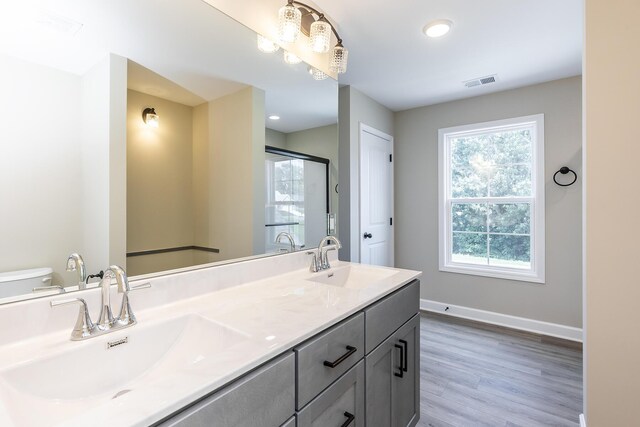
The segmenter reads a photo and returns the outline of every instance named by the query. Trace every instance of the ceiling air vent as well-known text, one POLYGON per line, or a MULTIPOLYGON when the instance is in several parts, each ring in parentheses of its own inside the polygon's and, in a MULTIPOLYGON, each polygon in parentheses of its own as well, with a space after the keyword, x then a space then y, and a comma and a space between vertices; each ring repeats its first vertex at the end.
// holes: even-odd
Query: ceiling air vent
POLYGON ((466 81, 463 82, 464 86, 468 88, 484 85, 494 83, 497 81, 497 75, 489 75, 491 76, 487 76, 470 80, 466 81))

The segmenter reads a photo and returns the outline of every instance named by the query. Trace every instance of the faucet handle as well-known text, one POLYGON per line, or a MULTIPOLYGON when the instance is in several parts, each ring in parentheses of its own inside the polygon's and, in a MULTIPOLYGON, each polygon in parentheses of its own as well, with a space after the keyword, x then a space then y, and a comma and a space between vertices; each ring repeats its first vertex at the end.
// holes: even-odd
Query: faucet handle
POLYGON ((145 283, 131 287, 129 291, 129 292, 134 291, 151 288, 151 283, 149 282, 145 282, 145 283))
POLYGON ((322 265, 323 269, 327 269, 331 268, 331 266, 329 260, 328 252, 331 251, 336 250, 338 249, 337 245, 333 245, 333 246, 326 247, 323 251, 322 256, 322 265))
POLYGON ((125 291, 122 300, 119 315, 117 322, 122 325, 127 326, 137 323, 136 319, 131 308, 128 295, 130 291, 135 291, 144 289, 151 288, 151 282, 147 282, 142 284, 132 287, 127 291, 125 291))
POLYGON ((50 303, 51 307, 74 304, 81 304, 75 326, 71 334, 71 340, 75 341, 84 339, 92 335, 93 331, 95 330, 95 326, 90 317, 87 305, 85 300, 81 298, 74 298, 70 299, 51 301, 50 303))
POLYGON ((320 270, 317 255, 315 251, 308 251, 304 254, 308 255, 312 255, 312 261, 310 267, 310 271, 315 273, 319 271, 320 270))

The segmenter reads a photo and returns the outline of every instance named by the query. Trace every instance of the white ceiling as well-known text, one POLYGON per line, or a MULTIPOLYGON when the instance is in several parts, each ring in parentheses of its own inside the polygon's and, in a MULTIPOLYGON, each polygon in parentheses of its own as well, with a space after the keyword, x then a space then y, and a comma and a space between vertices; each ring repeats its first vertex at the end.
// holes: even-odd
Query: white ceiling
POLYGON ((265 90, 266 116, 273 114, 281 116, 279 121, 268 121, 267 126, 284 133, 337 123, 337 82, 330 79, 318 83, 310 77, 304 64, 293 66, 284 64, 281 51, 271 55, 258 52, 255 33, 201 0, 0 0, 0 52, 81 75, 109 52, 128 58, 142 67, 129 67, 134 72, 128 86, 157 96, 163 92, 165 98, 191 105, 199 99, 212 100, 250 85, 265 90), (48 15, 83 25, 74 34, 67 34, 36 23, 44 12, 48 15), (145 68, 157 74, 156 78, 145 79, 145 68))
MULTIPOLYGON (((581 74, 582 54, 583 0, 402 0, 398 1, 378 0, 315 0, 313 5, 319 7, 336 26, 350 52, 348 73, 339 77, 341 85, 352 85, 384 105, 396 111, 499 91, 581 74), (422 29, 427 23, 440 19, 448 19, 454 22, 452 31, 441 39, 431 39, 423 35, 422 29), (468 89, 463 86, 463 81, 494 74, 498 75, 496 84, 468 89)), ((271 35, 277 23, 276 11, 284 4, 285 0, 205 0, 249 26, 271 35)))
POLYGON ((335 20, 345 44, 350 50, 348 73, 340 77, 340 84, 349 84, 395 111, 494 92, 581 74, 583 22, 583 0, 402 0, 398 1, 378 0, 316 0, 331 19, 335 20), (424 25, 436 19, 448 19, 455 23, 450 33, 439 39, 426 38, 421 31, 424 25), (496 84, 466 89, 461 82, 496 73, 499 80, 496 84))
MULTIPOLYGON (((350 52, 348 73, 340 76, 340 84, 349 84, 395 111, 493 92, 581 74, 582 56, 582 0, 405 0, 392 2, 379 0, 315 0, 314 4, 321 8, 337 26, 350 52), (455 23, 452 31, 441 39, 429 39, 420 32, 425 24, 436 19, 450 19, 455 23), (491 74, 498 74, 498 83, 467 89, 461 82, 491 74)), ((269 123, 269 127, 286 132, 333 123, 337 120, 335 82, 330 79, 320 82, 311 81, 303 64, 291 68, 282 64, 281 51, 271 55, 257 53, 254 33, 200 0, 0 0, 0 51, 24 57, 37 57, 53 66, 81 73, 108 51, 122 55, 172 81, 198 97, 211 100, 249 84, 266 90, 267 115, 278 114, 283 120, 269 123), (84 25, 75 35, 38 34, 38 30, 17 20, 10 12, 25 8, 26 4, 34 4, 84 25), (58 54, 63 45, 65 54, 58 54)), ((275 26, 277 9, 285 4, 285 0, 205 0, 245 16, 233 16, 242 22, 261 18, 275 26)))

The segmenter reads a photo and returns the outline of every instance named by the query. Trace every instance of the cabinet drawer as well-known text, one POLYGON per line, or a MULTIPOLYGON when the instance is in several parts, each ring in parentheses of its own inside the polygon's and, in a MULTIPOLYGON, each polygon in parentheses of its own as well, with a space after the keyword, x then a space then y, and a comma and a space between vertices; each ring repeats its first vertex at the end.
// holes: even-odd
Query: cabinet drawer
POLYGON ((365 324, 366 322, 365 346, 367 354, 380 344, 396 330, 419 311, 419 292, 420 282, 417 279, 401 289, 374 304, 365 310, 365 324))
POLYGON ((164 427, 208 427, 212 426, 221 427, 259 427, 270 426, 277 427, 288 421, 294 413, 295 385, 294 353, 288 353, 254 372, 249 374, 230 385, 197 403, 158 425, 164 427))
POLYGON ((364 368, 364 361, 362 360, 327 389, 316 398, 297 415, 298 427, 338 427, 346 425, 350 427, 363 427, 365 423, 364 381, 365 377, 364 368))
POLYGON ((364 315, 361 313, 330 329, 326 332, 295 348, 296 360, 297 410, 301 409, 323 390, 336 380, 364 356, 364 315))

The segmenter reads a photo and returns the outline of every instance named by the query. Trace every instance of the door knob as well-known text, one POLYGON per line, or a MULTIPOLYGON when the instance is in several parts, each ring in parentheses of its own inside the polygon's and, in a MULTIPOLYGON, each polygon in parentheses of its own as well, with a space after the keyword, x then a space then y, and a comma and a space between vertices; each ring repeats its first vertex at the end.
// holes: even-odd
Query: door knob
POLYGON ((372 238, 372 234, 367 232, 365 232, 364 235, 364 239, 371 238, 372 238))

